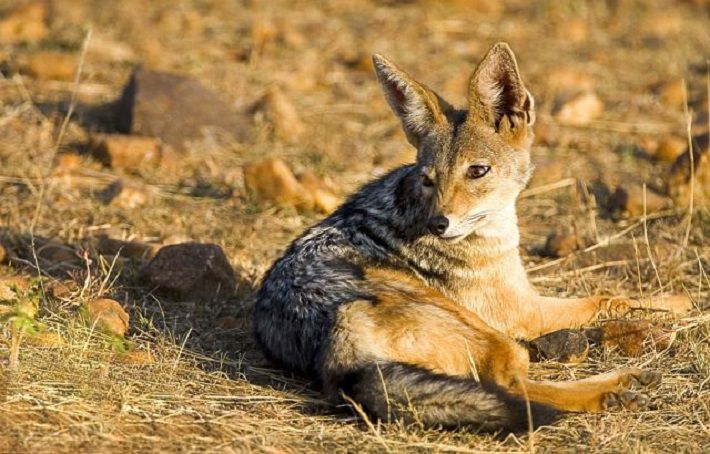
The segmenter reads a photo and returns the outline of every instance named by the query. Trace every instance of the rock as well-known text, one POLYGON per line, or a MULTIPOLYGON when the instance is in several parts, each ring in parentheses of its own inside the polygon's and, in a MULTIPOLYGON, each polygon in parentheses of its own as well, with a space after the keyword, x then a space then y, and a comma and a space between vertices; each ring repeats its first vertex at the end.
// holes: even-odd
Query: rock
POLYGON ((660 139, 656 148, 653 157, 661 161, 674 162, 687 148, 688 143, 687 138, 676 137, 678 136, 667 135, 660 139))
POLYGON ((100 235, 91 239, 90 242, 99 253, 105 255, 119 255, 126 258, 137 260, 145 260, 154 257, 159 249, 159 245, 130 241, 124 241, 111 238, 106 235, 100 235))
POLYGON ((113 359, 118 363, 132 365, 148 365, 155 364, 156 360, 154 356, 150 351, 146 350, 134 350, 126 353, 117 354, 113 359))
POLYGON ((674 34, 680 33, 683 29, 684 25, 684 19, 676 9, 670 8, 653 10, 647 15, 640 25, 640 31, 657 38, 664 38, 674 34))
POLYGON ((131 209, 145 205, 152 201, 152 194, 148 189, 136 184, 126 184, 121 180, 117 180, 97 193, 97 198, 101 203, 114 205, 120 208, 131 209))
POLYGON ((41 80, 49 80, 70 81, 75 78, 77 67, 77 58, 75 55, 53 51, 40 51, 29 55, 21 65, 20 72, 41 80))
POLYGON ((218 298, 224 298, 230 296, 236 288, 236 283, 232 269, 224 253, 220 247, 214 244, 194 243, 185 243, 162 247, 153 259, 140 270, 139 279, 147 288, 167 297, 183 300, 209 301, 218 298))
POLYGON ((548 184, 555 183, 567 177, 569 170, 568 162, 560 159, 548 159, 536 163, 534 172, 529 186, 532 187, 548 184))
POLYGON ((160 139, 152 137, 146 137, 118 134, 108 134, 101 136, 93 141, 91 148, 94 154, 103 164, 111 166, 113 168, 120 168, 130 170, 135 170, 147 165, 156 166, 162 161, 163 147, 160 139))
POLYGON ((262 113, 265 119, 273 129, 274 132, 280 139, 288 141, 296 141, 301 137, 305 129, 303 124, 295 108, 292 104, 278 87, 271 87, 266 93, 256 106, 255 110, 262 113))
POLYGON ((297 176, 299 182, 304 188, 306 193, 310 193, 313 198, 313 208, 317 211, 324 213, 329 213, 336 209, 340 204, 340 200, 330 189, 322 179, 309 170, 297 176))
POLYGON ((586 41, 588 36, 588 27, 586 21, 579 19, 564 20, 559 30, 559 35, 567 41, 575 43, 580 43, 586 41))
POLYGON ((243 170, 245 187, 258 198, 273 203, 278 206, 293 206, 300 210, 316 210, 326 214, 339 206, 340 200, 328 187, 323 180, 310 171, 302 174, 297 178, 288 166, 281 159, 270 158, 258 163, 245 165, 243 170))
POLYGON ((565 124, 580 126, 585 125, 597 118, 604 112, 604 105, 597 95, 592 92, 585 92, 577 95, 568 101, 561 105, 555 116, 558 121, 565 124))
POLYGON ((82 163, 81 156, 73 152, 59 153, 55 160, 52 171, 52 176, 64 176, 69 175, 82 167, 82 163))
POLYGON ((564 329, 541 336, 529 342, 529 348, 531 355, 531 360, 552 360, 567 363, 579 363, 584 361, 587 357, 589 347, 589 343, 584 333, 578 330, 564 329))
MULTIPOLYGON (((692 139, 694 177, 692 183, 693 203, 695 207, 700 207, 710 202, 710 148, 707 134, 699 134, 692 139)), ((690 154, 687 149, 676 160, 671 167, 667 177, 667 191, 677 205, 683 207, 688 207, 690 202, 691 186, 691 165, 690 154)))
POLYGON ((0 41, 7 43, 30 42, 35 42, 40 40, 45 37, 48 31, 47 27, 45 23, 46 11, 45 3, 40 1, 30 3, 17 7, 6 14, 0 21, 0 41))
POLYGON ((569 234, 551 233, 547 238, 543 251, 546 256, 553 257, 563 257, 569 255, 579 249, 577 235, 569 234))
POLYGON ((660 323, 647 320, 613 320, 605 323, 600 330, 600 342, 603 347, 607 349, 618 349, 623 355, 635 357, 640 355, 643 351, 645 345, 653 346, 657 350, 662 350, 668 348, 673 340, 670 331, 664 329, 660 323))
POLYGON ((309 210, 313 208, 313 200, 305 191, 289 167, 282 160, 275 158, 270 158, 260 162, 245 165, 243 170, 245 187, 257 198, 268 201, 279 206, 293 206, 297 208, 309 210))
POLYGON ((142 69, 138 69, 132 75, 121 96, 115 105, 117 131, 127 134, 156 137, 178 150, 184 150, 187 141, 204 139, 206 133, 217 132, 238 141, 245 141, 249 135, 248 125, 250 121, 225 103, 223 97, 194 80, 180 75, 142 69))
MULTIPOLYGON (((642 216, 644 213, 644 200, 643 187, 639 186, 618 186, 614 192, 609 196, 608 203, 608 208, 611 213, 622 214, 633 216, 642 216)), ((650 189, 646 187, 646 214, 650 213, 660 211, 670 206, 670 200, 665 197, 655 193, 650 189)))
POLYGON ((548 87, 557 93, 559 91, 572 93, 581 91, 590 92, 596 87, 596 81, 594 77, 584 72, 568 66, 563 66, 552 69, 546 76, 545 79, 548 87))
POLYGON ((9 259, 10 254, 9 253, 6 247, 1 243, 0 244, 0 263, 6 263, 9 259))
POLYGON ((48 282, 45 282, 44 287, 46 292, 54 298, 59 299, 67 299, 71 298, 74 294, 81 290, 81 289, 74 280, 52 280, 48 282))
POLYGON ((104 298, 91 301, 84 306, 87 320, 91 325, 108 333, 123 337, 128 330, 129 322, 129 315, 123 308, 120 303, 112 299, 104 298))
POLYGON ((135 53, 131 47, 124 43, 112 39, 106 36, 94 33, 92 36, 90 44, 87 50, 87 58, 92 61, 119 62, 134 61, 136 57, 135 53))
POLYGON ((78 261, 79 259, 75 249, 68 245, 52 240, 41 245, 37 249, 37 254, 39 258, 47 261, 53 264, 64 263, 73 263, 78 261))
POLYGON ((684 83, 683 79, 674 79, 657 83, 651 86, 651 90, 658 96, 662 103, 668 107, 679 110, 684 108, 684 104, 686 101, 686 97, 684 83))

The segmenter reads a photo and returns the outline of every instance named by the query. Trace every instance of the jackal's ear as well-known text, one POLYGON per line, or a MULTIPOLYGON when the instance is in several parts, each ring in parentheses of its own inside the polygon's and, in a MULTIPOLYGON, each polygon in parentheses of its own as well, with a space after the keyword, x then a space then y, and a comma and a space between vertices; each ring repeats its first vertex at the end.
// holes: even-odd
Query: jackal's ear
POLYGON ((403 128, 410 143, 416 147, 418 147, 423 137, 435 130, 439 126, 447 123, 445 112, 452 108, 447 103, 431 90, 414 79, 385 58, 380 55, 374 54, 373 61, 376 75, 383 89, 386 100, 396 115, 400 118, 403 128))
POLYGON ((471 79, 469 89, 469 118, 473 121, 482 121, 491 125, 498 129, 503 118, 508 117, 509 125, 514 126, 522 123, 532 125, 535 119, 534 106, 534 101, 531 95, 526 89, 520 76, 515 56, 508 44, 500 42, 494 45, 480 62, 471 79))

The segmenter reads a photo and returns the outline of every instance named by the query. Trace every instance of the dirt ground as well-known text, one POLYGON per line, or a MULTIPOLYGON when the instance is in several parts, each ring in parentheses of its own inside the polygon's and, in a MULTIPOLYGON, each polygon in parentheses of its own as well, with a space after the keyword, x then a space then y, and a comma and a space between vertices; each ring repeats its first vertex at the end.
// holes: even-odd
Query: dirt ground
MULTIPOLYGON (((687 143, 687 122, 694 122, 692 134, 707 134, 710 3, 706 1, 638 1, 350 0, 313 1, 185 0, 47 0, 37 30, 20 40, 0 26, 0 239, 12 256, 0 265, 0 276, 42 276, 38 312, 23 340, 4 318, 0 345, 0 452, 122 452, 126 451, 215 452, 514 452, 535 450, 549 452, 710 452, 710 243, 710 207, 701 199, 695 200, 692 218, 685 199, 665 199, 671 162, 657 149, 664 142, 687 143), (500 39, 510 43, 538 109, 537 139, 532 152, 539 172, 519 202, 524 257, 532 280, 545 295, 688 293, 698 308, 686 318, 674 321, 656 313, 632 316, 661 319, 678 330, 672 347, 628 358, 616 350, 593 349, 585 362, 572 365, 548 361, 532 365, 535 378, 574 379, 624 366, 642 366, 661 371, 665 377, 649 411, 568 416, 532 435, 502 436, 466 430, 442 431, 363 422, 349 409, 330 406, 309 382, 281 371, 263 358, 251 337, 250 310, 260 277, 296 235, 324 215, 263 201, 245 189, 242 166, 269 157, 279 157, 298 173, 310 169, 341 198, 389 168, 412 160, 414 154, 380 93, 369 59, 372 52, 383 53, 454 104, 464 106, 468 76, 489 46, 500 39), (162 164, 120 168, 108 167, 84 150, 97 135, 111 131, 97 106, 114 100, 136 66, 187 74, 217 92, 232 108, 245 112, 253 137, 242 142, 213 136, 194 142, 162 164), (98 253, 90 239, 99 235, 157 245, 192 240, 221 245, 240 283, 228 300, 210 304, 161 298, 135 282, 142 260, 98 253), (126 340, 103 335, 81 321, 81 306, 101 295, 119 300, 131 316, 126 340), (608 196, 619 186, 638 192, 644 183, 659 199, 657 206, 612 213, 608 196), (269 90, 278 90, 294 109, 286 120, 273 119, 254 108, 269 90), (104 203, 100 192, 117 180, 147 196, 135 203, 104 203), (572 257, 554 258, 541 253, 548 234, 575 234, 572 257), (53 63, 40 52, 64 55, 63 63, 53 63), (11 371, 12 345, 19 345, 19 360, 11 371), (48 291, 69 280, 68 291, 48 291), (33 69, 34 55, 48 68, 33 69)), ((15 0, 0 0, 0 13, 16 8, 15 0)))

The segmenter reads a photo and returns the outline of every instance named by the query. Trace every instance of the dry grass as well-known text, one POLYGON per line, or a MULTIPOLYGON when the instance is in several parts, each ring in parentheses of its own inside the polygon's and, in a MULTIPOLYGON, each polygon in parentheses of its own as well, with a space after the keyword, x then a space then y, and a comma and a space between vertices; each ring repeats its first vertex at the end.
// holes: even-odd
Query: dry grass
MULTIPOLYGON (((382 98, 365 60, 372 51, 386 54, 459 105, 463 102, 466 79, 487 45, 499 39, 508 40, 518 54, 523 74, 536 96, 547 138, 532 150, 536 163, 565 162, 562 179, 538 184, 519 202, 525 255, 534 283, 547 294, 584 295, 597 292, 642 295, 663 291, 689 292, 699 309, 681 322, 673 348, 631 359, 595 349, 586 363, 572 366, 546 362, 532 367, 535 377, 571 379, 631 364, 664 371, 665 381, 656 394, 654 411, 569 416, 553 427, 542 428, 533 436, 537 451, 706 452, 710 447, 710 332, 707 305, 710 286, 710 209, 696 205, 692 225, 684 217, 689 207, 613 222, 596 205, 601 188, 621 182, 661 184, 664 166, 639 156, 636 149, 641 140, 672 132, 685 136, 684 107, 668 108, 647 87, 660 81, 683 77, 688 85, 690 110, 705 109, 708 8, 691 2, 536 2, 510 1, 501 10, 494 1, 274 1, 270 2, 190 1, 117 2, 56 0, 51 2, 51 37, 37 44, 2 48, 13 59, 39 48, 61 49, 78 56, 90 25, 94 42, 113 40, 132 47, 134 62, 111 61, 88 49, 78 90, 72 82, 40 82, 14 72, 11 63, 0 83, 0 238, 18 247, 20 259, 0 268, 2 275, 42 274, 45 286, 68 274, 81 284, 78 291, 60 298, 42 295, 38 320, 65 339, 65 345, 52 348, 33 345, 30 338, 21 343, 18 371, 0 368, 0 451, 263 451, 267 452, 494 451, 529 451, 529 436, 503 438, 466 431, 444 432, 363 423, 352 410, 330 407, 308 383, 277 370, 262 358, 250 336, 250 308, 259 278, 290 240, 318 217, 257 203, 245 194, 239 169, 243 163, 265 155, 281 156, 297 168, 310 168, 334 182, 344 193, 412 154, 382 98), (73 150, 101 125, 93 122, 88 107, 115 98, 134 63, 187 73, 220 91, 231 103, 244 108, 253 104, 270 84, 279 85, 296 107, 309 132, 295 142, 272 137, 264 126, 252 143, 242 144, 208 141, 197 143, 182 157, 178 169, 142 168, 128 173, 106 168, 86 155, 81 169, 68 176, 48 176, 59 136, 59 152, 73 150), (149 241, 180 237, 221 244, 242 282, 236 295, 218 305, 162 300, 133 284, 139 262, 103 257, 83 248, 83 238, 100 233, 149 241), (590 74, 606 107, 602 117, 583 127, 558 126, 551 113, 557 96, 547 81, 550 70, 563 66, 590 74), (105 294, 125 302, 132 316, 128 349, 151 352, 157 361, 147 365, 126 364, 120 345, 81 323, 76 315, 82 302, 105 294), (118 177, 147 185, 158 195, 150 205, 131 210, 101 204, 91 195, 118 177), (586 249, 573 259, 551 260, 535 255, 548 233, 560 228, 576 232, 586 249), (40 241, 51 237, 79 252, 74 263, 52 263, 33 253, 30 232, 40 241), (78 102, 73 119, 63 127, 65 107, 75 92, 78 102), (574 42, 569 26, 574 20, 586 25, 586 36, 574 42), (663 255, 644 244, 646 232, 650 245, 664 244, 663 255)), ((0 358, 6 361, 10 346, 0 341, 0 358)), ((0 10, 14 3, 0 0, 0 10)))

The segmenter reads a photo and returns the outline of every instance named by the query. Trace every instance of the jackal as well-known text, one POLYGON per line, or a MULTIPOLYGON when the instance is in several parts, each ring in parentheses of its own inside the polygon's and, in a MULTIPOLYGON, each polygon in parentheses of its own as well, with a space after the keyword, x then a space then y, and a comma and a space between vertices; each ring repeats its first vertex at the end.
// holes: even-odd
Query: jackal
POLYGON ((628 368, 577 381, 555 382, 528 380, 528 353, 515 339, 531 339, 556 330, 584 325, 602 314, 623 312, 640 306, 680 313, 692 307, 685 296, 666 296, 641 301, 600 296, 568 299, 541 296, 530 284, 521 261, 515 202, 532 174, 529 149, 533 138, 534 102, 520 76, 515 57, 508 45, 500 42, 490 49, 471 76, 467 110, 455 109, 434 92, 382 56, 373 55, 375 71, 389 105, 400 120, 409 142, 417 149, 416 163, 399 168, 362 188, 330 216, 298 237, 265 276, 257 297, 254 313, 255 336, 268 357, 285 367, 319 380, 330 396, 347 396, 372 416, 384 420, 396 418, 429 426, 514 430, 528 425, 526 400, 530 401, 534 424, 548 424, 558 413, 644 407, 646 395, 630 390, 655 385, 660 376, 652 371, 628 368))

